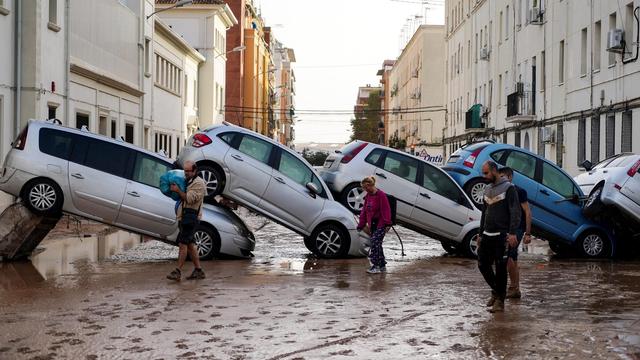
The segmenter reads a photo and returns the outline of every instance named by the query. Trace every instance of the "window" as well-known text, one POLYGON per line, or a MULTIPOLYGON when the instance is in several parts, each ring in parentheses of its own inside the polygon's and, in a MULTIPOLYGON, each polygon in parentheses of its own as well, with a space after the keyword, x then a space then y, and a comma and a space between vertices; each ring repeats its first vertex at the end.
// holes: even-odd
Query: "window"
POLYGON ((155 132, 155 152, 164 151, 167 155, 171 156, 170 149, 170 135, 168 134, 163 133, 159 132, 155 132))
POLYGON ((632 124, 633 114, 631 110, 629 110, 622 113, 622 136, 621 152, 632 152, 632 124))
POLYGON ((590 161, 593 163, 599 162, 600 158, 600 120, 599 116, 594 116, 591 120, 591 157, 590 161))
MULTIPOLYGON (((616 13, 612 13, 609 17, 609 30, 612 30, 616 28, 616 13)), ((610 67, 611 66, 615 65, 616 61, 616 53, 614 52, 609 52, 609 59, 608 63, 610 67)))
POLYGON ((55 25, 57 25, 58 21, 57 12, 57 0, 49 0, 49 23, 55 25))
POLYGON ((99 116, 99 134, 104 135, 105 135, 106 137, 108 128, 107 127, 107 117, 105 116, 99 116))
POLYGON ((503 90, 503 86, 502 75, 499 75, 499 82, 498 87, 499 85, 498 94, 498 105, 499 107, 502 103, 503 90))
POLYGON ((437 169, 433 166, 427 164, 423 164, 423 173, 422 186, 427 189, 444 197, 449 199, 454 202, 458 203, 462 196, 459 189, 448 176, 444 174, 441 170, 437 169))
POLYGON ((229 145, 232 146, 234 140, 237 134, 238 133, 232 132, 225 132, 227 133, 222 133, 217 136, 229 145))
POLYGON ((586 119, 582 118, 578 122, 578 136, 577 161, 577 165, 580 166, 586 159, 586 119))
POLYGON ((117 124, 116 120, 111 119, 111 130, 110 134, 111 138, 115 139, 117 135, 117 124))
MULTIPOLYGON (((186 106, 188 105, 189 87, 188 75, 185 74, 184 77, 184 88, 183 101, 183 105, 186 106)), ((195 107, 195 104, 194 105, 195 107)))
POLYGON ((154 84, 168 91, 170 91, 178 95, 181 95, 182 83, 182 70, 177 66, 167 60, 157 53, 155 54, 156 64, 156 73, 154 79, 154 84))
POLYGON ((85 114, 77 113, 76 116, 76 128, 78 129, 82 129, 83 126, 86 126, 87 130, 89 127, 89 115, 85 114))
POLYGON ((88 143, 84 165, 103 172, 122 177, 126 168, 127 161, 130 153, 130 150, 125 147, 103 141, 90 139, 88 143))
POLYGON ((57 114, 57 105, 53 105, 49 104, 48 107, 48 119, 56 119, 57 117, 56 112, 57 114))
POLYGON ((509 28, 510 28, 509 24, 510 14, 509 10, 509 6, 507 4, 505 14, 505 39, 506 41, 509 37, 509 28))
POLYGON ((541 73, 540 71, 541 77, 541 91, 544 91, 546 88, 546 62, 545 51, 542 51, 541 54, 541 73))
POLYGON ((559 167, 563 168, 563 156, 564 144, 563 146, 564 138, 563 127, 562 123, 557 125, 556 134, 556 163, 559 167))
POLYGON ((572 197, 575 194, 577 194, 573 181, 567 176, 558 169, 552 165, 546 162, 543 162, 542 171, 542 184, 555 192, 563 197, 568 198, 572 197))
POLYGON ((170 170, 172 170, 171 164, 142 153, 137 153, 136 158, 135 166, 132 180, 153 187, 158 188, 159 186, 160 177, 170 170))
POLYGON ((608 114, 606 120, 606 132, 605 137, 606 135, 605 148, 605 157, 607 158, 613 156, 615 153, 615 114, 608 114))
POLYGON ((44 128, 39 131, 39 148, 41 152, 63 159, 68 160, 69 158, 72 146, 73 135, 69 133, 52 129, 44 128))
POLYGON ((532 179, 534 178, 536 165, 536 158, 530 155, 517 151, 512 151, 508 156, 504 165, 511 168, 521 174, 532 179))
POLYGON ((417 179, 417 172, 419 164, 420 164, 418 160, 393 152, 388 152, 384 162, 383 169, 395 175, 407 180, 415 183, 417 179))
POLYGON ((538 130, 538 155, 545 157, 546 155, 546 145, 543 141, 543 127, 540 127, 538 130))
POLYGON ((630 155, 625 155, 613 157, 615 158, 605 166, 611 168, 618 167, 622 167, 626 168, 636 162, 636 155, 632 154, 630 155))
POLYGON ((505 164, 504 157, 505 152, 506 154, 506 150, 499 150, 490 154, 490 157, 496 162, 503 165, 505 164))
POLYGON ((241 152, 263 163, 268 164, 270 156, 272 149, 272 145, 267 142, 254 137, 248 135, 244 135, 241 140, 238 149, 241 152))
POLYGON ((145 75, 146 75, 150 74, 151 70, 151 65, 150 50, 150 44, 151 40, 147 38, 148 39, 145 39, 144 51, 145 61, 145 75))
POLYGON ((586 75, 587 71, 587 43, 588 45, 587 38, 587 28, 583 28, 581 32, 581 62, 580 60, 581 75, 586 75))
POLYGON ((381 156, 383 152, 381 149, 374 149, 365 159, 366 162, 371 164, 373 165, 377 165, 381 156))
POLYGON ((286 151, 282 151, 281 154, 278 166, 278 171, 297 183, 303 186, 310 182, 314 182, 319 189, 323 188, 319 181, 314 181, 315 177, 313 173, 303 162, 293 155, 286 151))
POLYGON ((125 123, 125 141, 132 144, 134 143, 134 125, 132 124, 127 123, 126 125, 125 123))
POLYGON ((521 145, 521 132, 518 130, 517 130, 514 135, 514 146, 520 147, 521 145))
POLYGON ((475 59, 475 63, 477 63, 478 59, 478 54, 480 50, 479 46, 478 45, 478 35, 476 32, 475 37, 475 49, 474 53, 475 59))
POLYGON ((600 70, 601 62, 601 25, 601 21, 597 21, 594 26, 593 33, 594 42, 593 45, 593 67, 594 71, 596 70, 600 70))
MULTIPOLYGON (((634 9, 634 5, 633 1, 626 5, 625 8, 624 35, 624 38, 627 39, 628 44, 627 47, 629 49, 632 47, 632 41, 636 40, 630 40, 636 38, 634 34, 635 23, 634 14, 633 16, 634 9)), ((629 51, 624 54, 624 58, 627 59, 633 57, 632 51, 630 50, 626 50, 629 51)))
POLYGON ((500 44, 503 37, 503 14, 502 10, 499 14, 499 27, 500 25, 499 32, 499 42, 500 44))
POLYGON ((565 61, 564 59, 565 43, 563 39, 559 44, 559 48, 558 67, 558 80, 559 84, 563 84, 565 79, 565 69, 564 67, 565 61))

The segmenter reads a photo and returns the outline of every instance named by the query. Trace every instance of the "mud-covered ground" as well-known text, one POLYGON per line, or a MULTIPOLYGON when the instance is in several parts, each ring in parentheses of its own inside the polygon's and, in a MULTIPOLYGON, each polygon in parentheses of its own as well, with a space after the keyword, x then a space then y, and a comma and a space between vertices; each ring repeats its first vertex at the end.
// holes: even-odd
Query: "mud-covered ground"
MULTIPOLYGON (((164 278, 175 266, 176 249, 157 242, 144 243, 106 260, 76 260, 57 272, 43 273, 41 262, 0 264, 0 359, 163 359, 186 358, 228 359, 295 359, 348 358, 367 359, 435 358, 565 358, 640 359, 640 261, 586 261, 551 257, 545 243, 536 241, 521 257, 523 299, 507 302, 504 314, 491 315, 484 306, 489 294, 473 260, 446 255, 437 242, 398 227, 407 253, 403 258, 397 238, 390 233, 384 246, 389 263, 386 275, 366 275, 367 259, 327 260, 310 259, 300 237, 270 222, 257 232, 256 256, 251 260, 216 260, 203 263, 207 279, 174 283, 164 278)), ((55 239, 48 239, 42 247, 59 248, 55 239)), ((253 218, 253 227, 260 227, 262 219, 253 218)))

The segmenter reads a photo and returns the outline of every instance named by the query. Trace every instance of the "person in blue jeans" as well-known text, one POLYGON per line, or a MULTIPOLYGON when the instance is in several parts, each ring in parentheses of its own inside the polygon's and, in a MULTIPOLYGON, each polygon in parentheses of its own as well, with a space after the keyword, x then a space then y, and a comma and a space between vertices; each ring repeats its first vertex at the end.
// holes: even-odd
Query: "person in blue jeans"
POLYGON ((370 246, 369 258, 372 266, 366 271, 371 274, 376 274, 386 272, 386 262, 382 245, 384 237, 392 224, 391 217, 391 208, 386 194, 375 186, 376 181, 374 177, 368 176, 361 181, 361 185, 366 193, 364 200, 364 205, 361 211, 359 223, 357 227, 357 231, 363 231, 370 236, 371 248, 370 246))
MULTIPOLYGON (((531 211, 529 206, 527 193, 526 190, 514 185, 517 191, 521 209, 521 218, 520 225, 516 232, 516 234, 518 245, 514 247, 510 247, 509 250, 507 269, 509 276, 510 284, 507 291, 506 298, 514 298, 518 299, 522 297, 519 285, 520 278, 519 273, 519 267, 517 262, 518 258, 518 249, 521 242, 528 244, 531 242, 531 211)), ((499 170, 499 174, 507 179, 507 181, 512 182, 513 180, 513 170, 507 166, 499 170)))

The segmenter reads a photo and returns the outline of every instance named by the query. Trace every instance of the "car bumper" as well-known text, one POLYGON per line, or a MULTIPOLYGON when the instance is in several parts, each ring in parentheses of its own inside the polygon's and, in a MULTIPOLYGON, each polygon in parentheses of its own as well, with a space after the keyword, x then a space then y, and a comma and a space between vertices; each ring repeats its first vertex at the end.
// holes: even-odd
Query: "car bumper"
POLYGON ((17 197, 20 196, 20 192, 25 183, 34 178, 35 175, 19 170, 12 168, 7 167, 2 169, 2 177, 0 177, 0 190, 17 197))
POLYGON ((219 231, 220 238, 221 242, 220 252, 221 254, 230 255, 236 257, 244 258, 248 258, 252 257, 252 252, 255 248, 255 241, 252 236, 243 236, 239 234, 235 233, 230 233, 222 231, 219 231))
POLYGON ((332 171, 322 168, 317 170, 318 173, 325 183, 326 183, 330 190, 338 194, 349 184, 354 182, 358 182, 360 180, 355 180, 344 176, 344 173, 340 172, 332 171))
POLYGON ((616 189, 612 188, 606 187, 606 191, 601 196, 602 201, 605 205, 614 206, 627 214, 627 215, 640 222, 640 205, 639 205, 616 189))

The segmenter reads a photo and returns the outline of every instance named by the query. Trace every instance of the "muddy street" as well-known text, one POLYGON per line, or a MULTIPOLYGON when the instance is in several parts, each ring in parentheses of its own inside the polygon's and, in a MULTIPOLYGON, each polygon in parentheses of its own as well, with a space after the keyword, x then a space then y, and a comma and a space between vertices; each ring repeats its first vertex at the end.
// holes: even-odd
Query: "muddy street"
POLYGON ((310 359, 333 358, 381 359, 402 358, 607 358, 636 359, 640 357, 640 268, 639 261, 585 261, 552 257, 545 243, 536 240, 520 258, 523 299, 507 301, 505 313, 492 315, 483 307, 490 294, 473 260, 446 255, 439 243, 398 227, 406 248, 404 258, 395 234, 387 236, 385 250, 389 261, 387 274, 373 275, 366 274, 367 259, 320 260, 309 257, 300 237, 275 224, 263 222, 257 234, 256 256, 251 260, 216 260, 203 263, 207 279, 174 283, 164 278, 173 269, 177 250, 161 243, 146 242, 115 255, 103 250, 100 257, 74 257, 69 261, 48 253, 52 249, 69 258, 68 253, 58 249, 79 247, 80 238, 61 245, 51 238, 41 244, 47 250, 35 256, 33 262, 0 264, 0 359, 162 359, 185 358, 231 359, 310 359), (60 265, 51 267, 52 260, 60 265))

